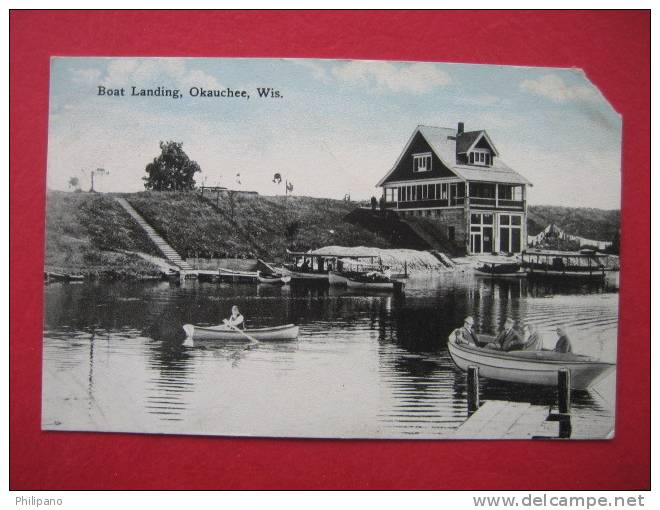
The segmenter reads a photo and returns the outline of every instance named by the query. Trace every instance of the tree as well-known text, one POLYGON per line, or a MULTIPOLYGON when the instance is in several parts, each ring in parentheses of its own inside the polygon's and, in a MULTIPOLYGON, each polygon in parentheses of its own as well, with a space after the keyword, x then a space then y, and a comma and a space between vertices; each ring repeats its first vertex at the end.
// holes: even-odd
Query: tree
POLYGON ((69 188, 77 191, 78 189, 79 191, 79 178, 74 176, 69 179, 68 184, 69 188))
POLYGON ((191 160, 183 150, 183 143, 172 141, 165 142, 161 141, 159 145, 161 150, 161 154, 146 166, 147 177, 143 177, 145 189, 150 190, 162 191, 185 190, 192 190, 195 186, 194 174, 202 170, 196 161, 191 160))

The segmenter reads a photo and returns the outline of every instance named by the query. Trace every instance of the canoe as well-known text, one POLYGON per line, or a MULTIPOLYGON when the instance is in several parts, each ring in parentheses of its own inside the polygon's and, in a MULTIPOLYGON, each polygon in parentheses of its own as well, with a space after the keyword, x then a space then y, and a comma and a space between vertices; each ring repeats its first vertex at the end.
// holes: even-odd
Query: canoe
POLYGON ((286 276, 279 274, 263 274, 258 271, 257 278, 260 283, 265 284, 272 284, 281 285, 289 283, 291 280, 291 276, 287 275, 286 276))
POLYGON ((470 365, 478 367, 480 376, 502 381, 549 386, 556 386, 558 379, 557 372, 563 368, 569 369, 571 376, 571 388, 578 390, 587 390, 616 368, 614 363, 602 362, 587 356, 570 353, 560 353, 544 350, 503 352, 456 343, 451 334, 448 343, 448 349, 453 361, 459 369, 465 372, 470 365))
MULTIPOLYGON (((186 324, 183 328, 188 338, 196 340, 230 341, 236 341, 240 342, 249 340, 244 335, 239 332, 224 325, 202 327, 186 324)), ((244 330, 245 333, 259 341, 285 341, 297 339, 299 332, 299 327, 293 324, 263 328, 248 329, 244 330)))

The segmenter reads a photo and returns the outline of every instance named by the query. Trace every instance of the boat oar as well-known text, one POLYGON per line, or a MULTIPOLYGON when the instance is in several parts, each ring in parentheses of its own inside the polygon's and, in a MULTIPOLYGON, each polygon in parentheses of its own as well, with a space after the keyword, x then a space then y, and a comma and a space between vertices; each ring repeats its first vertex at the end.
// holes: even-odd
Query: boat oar
POLYGON ((244 332, 244 331, 230 324, 229 324, 227 320, 226 320, 224 321, 223 321, 225 325, 234 330, 240 333, 249 340, 251 344, 258 344, 259 342, 258 340, 244 332))

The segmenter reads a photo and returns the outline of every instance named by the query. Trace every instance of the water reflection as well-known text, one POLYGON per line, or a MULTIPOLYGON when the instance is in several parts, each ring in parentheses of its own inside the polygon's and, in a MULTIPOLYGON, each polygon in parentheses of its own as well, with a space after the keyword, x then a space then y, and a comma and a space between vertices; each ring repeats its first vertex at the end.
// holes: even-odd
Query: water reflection
MULTIPOLYGON (((455 368, 446 349, 447 336, 470 313, 480 333, 495 334, 505 316, 535 322, 551 348, 554 328, 560 324, 570 329, 575 350, 613 362, 616 358, 616 326, 618 302, 615 283, 607 281, 600 285, 552 285, 519 279, 495 280, 459 274, 409 280, 404 294, 358 292, 324 285, 244 285, 184 283, 178 286, 166 282, 66 285, 50 285, 45 288, 44 371, 44 426, 49 428, 294 436, 383 437, 442 437, 452 432, 465 418, 465 376, 455 368), (243 343, 183 347, 182 323, 215 324, 228 315, 232 304, 238 304, 252 328, 292 322, 301 325, 300 338, 293 343, 262 343, 250 349, 243 343)), ((557 399, 553 389, 481 380, 481 398, 519 401, 551 406, 557 399)), ((586 391, 574 395, 574 407, 586 417, 612 418, 603 402, 586 391)))

